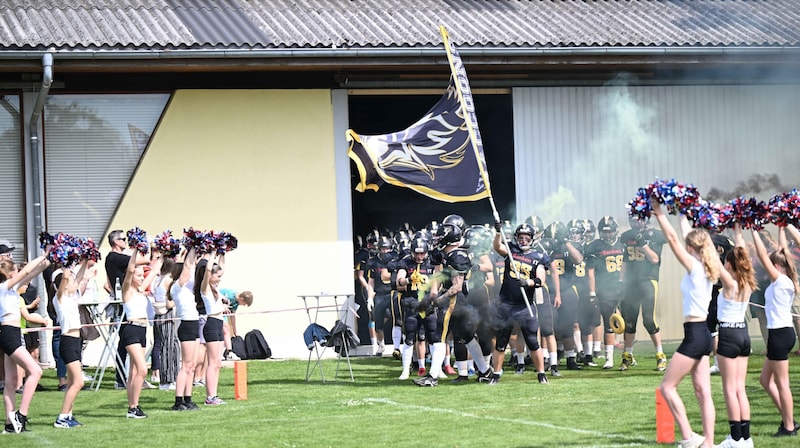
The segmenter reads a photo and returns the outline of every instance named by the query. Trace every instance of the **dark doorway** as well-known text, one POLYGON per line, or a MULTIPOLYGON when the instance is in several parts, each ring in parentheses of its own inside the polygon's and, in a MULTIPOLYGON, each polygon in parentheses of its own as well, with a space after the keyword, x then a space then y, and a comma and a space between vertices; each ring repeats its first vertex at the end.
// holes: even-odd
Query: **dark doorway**
MULTIPOLYGON (((493 222, 491 206, 488 199, 472 202, 449 203, 438 201, 410 190, 385 184, 376 192, 371 191, 360 193, 354 190, 358 182, 358 171, 351 161, 351 186, 352 190, 354 235, 364 235, 372 229, 378 229, 382 233, 399 229, 406 222, 416 229, 423 228, 433 220, 439 221, 449 214, 458 214, 464 217, 468 224, 480 224, 493 222)), ((493 94, 489 95, 474 95, 477 117, 484 148, 492 195, 502 220, 511 217, 515 198, 512 98, 510 94, 493 94)), ((406 128, 424 115, 439 99, 441 95, 388 95, 384 96, 349 96, 349 125, 356 133, 371 135, 395 132, 406 128)), ((369 344, 368 322, 366 306, 362 306, 359 311, 359 336, 363 344, 369 344)), ((390 343, 391 327, 385 329, 387 347, 390 343)), ((363 304, 365 300, 357 293, 357 301, 363 304)), ((356 292, 362 289, 356 284, 356 292)))

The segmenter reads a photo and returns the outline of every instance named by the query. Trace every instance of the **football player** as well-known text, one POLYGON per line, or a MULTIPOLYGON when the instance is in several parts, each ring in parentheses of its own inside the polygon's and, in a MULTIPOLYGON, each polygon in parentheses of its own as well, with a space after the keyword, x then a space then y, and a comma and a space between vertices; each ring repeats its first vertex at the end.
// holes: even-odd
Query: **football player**
POLYGON ((620 272, 623 259, 623 246, 619 239, 618 224, 612 216, 604 216, 598 221, 597 228, 599 237, 587 246, 585 253, 587 260, 590 302, 596 303, 601 315, 605 329, 605 338, 606 360, 603 366, 604 369, 611 369, 613 365, 613 355, 615 340, 615 336, 610 323, 611 315, 617 311, 621 296, 620 279, 620 272))
POLYGON ((493 306, 493 327, 496 339, 493 355, 494 371, 489 383, 496 384, 500 381, 504 356, 514 325, 519 325, 523 337, 531 356, 540 383, 548 383, 544 370, 544 361, 537 336, 539 324, 534 307, 530 307, 530 300, 539 303, 543 301, 542 286, 545 280, 546 266, 550 261, 546 255, 533 251, 534 237, 538 236, 530 225, 522 224, 517 227, 514 240, 505 245, 501 240, 502 222, 495 223, 496 234, 493 243, 494 251, 506 258, 503 281, 498 299, 493 306))
POLYGON ((382 356, 384 349, 384 327, 386 320, 390 317, 391 299, 393 287, 391 265, 395 260, 392 250, 392 242, 388 237, 382 236, 377 243, 378 251, 377 255, 369 260, 368 267, 368 282, 369 288, 368 307, 372 312, 376 340, 373 344, 373 356, 382 356))
MULTIPOLYGON (((558 310, 555 328, 557 340, 563 345, 565 355, 567 359, 567 369, 572 370, 581 370, 576 361, 574 330, 577 321, 578 299, 578 292, 576 284, 576 273, 575 264, 583 264, 583 256, 580 250, 580 246, 576 247, 570 237, 570 233, 565 225, 559 221, 555 221, 546 228, 543 240, 548 242, 545 246, 550 245, 551 269, 558 275, 560 286, 560 296, 561 302, 558 310)), ((556 374, 552 371, 553 361, 551 352, 551 374, 556 374)), ((575 221, 570 223, 576 225, 575 221)))
POLYGON ((633 356, 633 348, 639 313, 641 312, 644 326, 650 336, 656 352, 656 371, 666 371, 667 361, 661 341, 660 329, 655 317, 658 292, 658 285, 662 248, 666 241, 661 230, 648 228, 649 220, 631 216, 629 222, 631 228, 623 233, 620 238, 624 247, 624 255, 620 277, 623 287, 620 311, 625 324, 624 351, 619 369, 623 371, 628 370, 635 362, 633 356))
MULTIPOLYGON (((442 342, 442 332, 443 314, 438 308, 430 307, 423 310, 420 306, 435 272, 434 266, 430 262, 429 255, 429 244, 422 238, 415 238, 411 243, 411 254, 400 261, 396 279, 402 309, 403 323, 403 330, 405 337, 401 352, 402 366, 402 372, 399 379, 404 380, 409 378, 414 346, 418 340, 423 342, 427 341, 433 344, 442 342)), ((424 354, 421 358, 420 372, 424 372, 424 354)))

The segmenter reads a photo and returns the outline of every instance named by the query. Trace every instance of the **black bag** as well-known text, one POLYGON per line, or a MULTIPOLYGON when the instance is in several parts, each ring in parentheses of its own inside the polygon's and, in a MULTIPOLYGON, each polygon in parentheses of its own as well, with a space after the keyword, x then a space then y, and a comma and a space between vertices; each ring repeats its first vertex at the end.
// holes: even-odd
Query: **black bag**
POLYGON ((242 360, 248 359, 246 345, 244 339, 240 336, 235 336, 231 338, 231 343, 232 351, 242 360))
POLYGON ((248 359, 266 359, 271 357, 271 350, 260 330, 255 329, 248 332, 245 336, 244 340, 248 359))

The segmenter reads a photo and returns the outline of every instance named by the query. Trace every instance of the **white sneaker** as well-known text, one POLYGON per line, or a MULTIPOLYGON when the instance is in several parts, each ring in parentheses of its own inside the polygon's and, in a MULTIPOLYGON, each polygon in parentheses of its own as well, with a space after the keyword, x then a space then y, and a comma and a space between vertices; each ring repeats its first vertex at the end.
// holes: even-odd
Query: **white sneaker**
POLYGON ((712 375, 716 375, 720 373, 719 368, 720 367, 716 364, 715 364, 710 367, 710 374, 712 375))
POLYGON ((696 433, 693 433, 691 438, 688 440, 682 440, 678 442, 678 448, 699 448, 703 446, 705 439, 703 436, 696 433))
POLYGON ((612 358, 607 358, 603 366, 603 369, 611 369, 614 367, 612 358))
MULTIPOLYGON (((737 441, 733 440, 729 434, 716 448, 744 448, 748 446, 744 438, 737 441)), ((748 439, 751 441, 752 443, 752 439, 748 439)))
POLYGON ((84 381, 93 381, 94 379, 93 377, 89 375, 84 372, 82 372, 82 376, 84 381))
POLYGON ((160 390, 175 390, 176 386, 175 387, 175 383, 170 383, 166 384, 161 384, 159 387, 160 390))
POLYGON ((441 370, 436 378, 444 380, 448 378, 444 371, 442 369, 442 372, 441 370))
POLYGON ((142 385, 142 389, 156 389, 157 387, 145 380, 142 385))
POLYGON ((398 378, 400 380, 405 380, 409 379, 410 375, 410 372, 407 370, 403 370, 401 374, 398 378))
POLYGON ((242 359, 232 351, 231 351, 229 352, 228 353, 226 359, 228 361, 239 361, 242 359))

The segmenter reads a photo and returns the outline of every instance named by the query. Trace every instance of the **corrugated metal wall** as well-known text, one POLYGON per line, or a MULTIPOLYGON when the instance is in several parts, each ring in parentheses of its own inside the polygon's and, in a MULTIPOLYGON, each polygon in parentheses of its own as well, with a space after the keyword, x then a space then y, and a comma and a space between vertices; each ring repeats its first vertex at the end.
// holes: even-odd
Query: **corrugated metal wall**
MULTIPOLYGON (((537 213, 547 223, 556 219, 589 218, 596 222, 604 214, 614 215, 623 227, 627 226, 625 205, 639 189, 659 177, 694 183, 705 196, 714 189, 731 194, 737 193, 766 199, 777 191, 800 186, 800 124, 797 117, 797 106, 800 102, 800 85, 720 86, 682 86, 630 87, 622 81, 605 87, 560 87, 518 88, 513 90, 517 219, 537 213), (766 177, 781 185, 767 185, 766 177)), ((661 279, 660 319, 666 339, 680 338, 682 334, 678 285, 681 271, 666 247, 661 279)))

